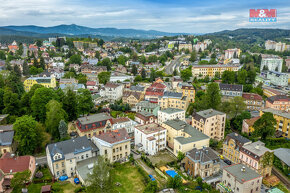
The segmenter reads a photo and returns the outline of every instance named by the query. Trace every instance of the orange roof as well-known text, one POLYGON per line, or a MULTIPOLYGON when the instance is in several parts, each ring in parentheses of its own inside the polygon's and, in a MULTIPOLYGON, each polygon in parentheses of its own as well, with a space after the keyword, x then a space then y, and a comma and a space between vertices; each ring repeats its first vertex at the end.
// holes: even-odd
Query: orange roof
POLYGON ((257 117, 256 117, 249 119, 245 119, 245 121, 248 125, 249 126, 253 126, 256 121, 261 117, 259 116, 257 117))

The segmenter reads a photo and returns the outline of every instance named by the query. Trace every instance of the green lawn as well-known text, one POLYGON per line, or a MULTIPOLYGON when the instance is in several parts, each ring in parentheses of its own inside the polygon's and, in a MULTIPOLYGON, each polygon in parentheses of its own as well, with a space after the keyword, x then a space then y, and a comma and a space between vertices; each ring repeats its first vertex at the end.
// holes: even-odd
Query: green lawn
MULTIPOLYGON (((56 190, 58 190, 54 192, 61 193, 73 193, 76 188, 79 187, 80 187, 80 185, 76 185, 69 182, 70 181, 66 181, 64 182, 57 182, 53 184, 53 189, 56 190)), ((28 192, 31 193, 40 193, 42 185, 43 186, 48 184, 40 183, 38 184, 30 184, 28 188, 28 192)))
POLYGON ((120 165, 116 168, 113 169, 113 185, 116 191, 116 192, 125 193, 130 193, 143 192, 145 188, 145 186, 143 182, 143 176, 139 173, 137 168, 129 163, 128 163, 120 165), (121 183, 121 186, 116 186, 115 183, 117 182, 121 183))

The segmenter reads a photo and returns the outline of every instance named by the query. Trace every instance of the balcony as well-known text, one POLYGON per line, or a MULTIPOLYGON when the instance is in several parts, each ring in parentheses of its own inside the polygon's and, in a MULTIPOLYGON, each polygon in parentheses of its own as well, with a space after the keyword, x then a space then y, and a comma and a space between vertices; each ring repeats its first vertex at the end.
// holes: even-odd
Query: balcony
POLYGON ((217 189, 221 191, 222 192, 233 193, 234 191, 230 188, 225 185, 225 184, 221 182, 222 183, 217 184, 217 189))

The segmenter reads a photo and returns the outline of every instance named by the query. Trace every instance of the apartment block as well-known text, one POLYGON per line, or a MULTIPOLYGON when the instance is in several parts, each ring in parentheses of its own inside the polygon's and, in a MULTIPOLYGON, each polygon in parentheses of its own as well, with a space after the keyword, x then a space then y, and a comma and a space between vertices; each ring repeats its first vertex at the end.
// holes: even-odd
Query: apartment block
POLYGON ((221 75, 222 75, 224 71, 237 71, 241 68, 240 67, 239 65, 222 65, 218 64, 216 65, 192 65, 192 71, 193 77, 202 78, 206 78, 204 77, 208 76, 211 78, 213 78, 217 72, 218 73, 221 75))
POLYGON ((181 120, 185 121, 185 110, 178 109, 174 108, 166 108, 168 109, 159 110, 158 113, 158 123, 160 124, 168 120, 178 119, 181 120))

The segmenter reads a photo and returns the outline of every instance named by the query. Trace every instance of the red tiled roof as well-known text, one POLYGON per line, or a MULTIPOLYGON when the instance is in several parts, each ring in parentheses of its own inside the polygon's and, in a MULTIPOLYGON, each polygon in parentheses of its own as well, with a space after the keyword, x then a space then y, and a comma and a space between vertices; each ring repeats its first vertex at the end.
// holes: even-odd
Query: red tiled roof
POLYGON ((89 86, 95 86, 96 84, 96 82, 94 81, 87 81, 86 85, 89 86))
POLYGON ((116 88, 121 85, 118 84, 109 82, 107 83, 106 83, 105 87, 112 88, 116 88))
POLYGON ((31 156, 23 156, 15 157, 7 156, 10 154, 4 154, 0 159, 0 169, 5 173, 10 173, 12 170, 12 173, 19 172, 21 172, 29 169, 30 162, 33 157, 31 156))
POLYGON ((114 143, 122 141, 129 139, 130 139, 128 134, 125 128, 122 128, 122 129, 111 131, 104 133, 102 133, 99 135, 95 137, 97 138, 112 144, 113 143, 114 143))
POLYGON ((259 95, 255 93, 243 93, 242 96, 244 99, 249 100, 263 100, 263 98, 259 95))
POLYGON ((261 117, 259 116, 257 117, 256 117, 249 119, 245 119, 245 121, 248 125, 249 126, 253 126, 256 121, 261 117))
POLYGON ((267 101, 271 103, 274 103, 276 101, 283 101, 287 102, 290 101, 290 98, 288 96, 284 95, 277 95, 267 98, 267 101))

